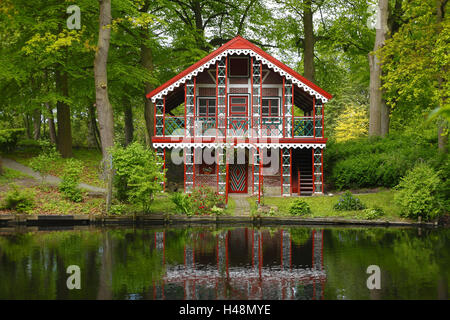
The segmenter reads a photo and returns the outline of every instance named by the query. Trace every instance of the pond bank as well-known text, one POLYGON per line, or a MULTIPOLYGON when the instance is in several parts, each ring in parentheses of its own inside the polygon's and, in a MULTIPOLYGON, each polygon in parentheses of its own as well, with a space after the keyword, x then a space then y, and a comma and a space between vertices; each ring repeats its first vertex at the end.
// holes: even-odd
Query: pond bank
POLYGON ((376 220, 362 220, 339 218, 311 218, 291 217, 245 216, 200 216, 192 217, 162 214, 142 215, 113 216, 85 215, 33 215, 17 214, 15 215, 0 215, 0 226, 13 226, 17 225, 34 226, 53 226, 92 225, 144 225, 201 224, 240 224, 263 225, 347 225, 374 226, 404 226, 431 227, 438 226, 438 222, 418 222, 398 221, 376 220))

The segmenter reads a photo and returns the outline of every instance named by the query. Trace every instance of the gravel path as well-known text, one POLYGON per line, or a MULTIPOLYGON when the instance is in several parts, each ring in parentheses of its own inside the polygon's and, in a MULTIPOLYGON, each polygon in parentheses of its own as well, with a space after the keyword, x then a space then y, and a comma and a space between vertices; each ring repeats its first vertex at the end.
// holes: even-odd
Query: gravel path
POLYGON ((241 194, 243 195, 237 194, 229 194, 230 198, 231 196, 235 202, 236 205, 235 210, 235 215, 240 216, 249 216, 250 214, 250 205, 248 201, 247 200, 248 195, 246 194, 241 194))
MULTIPOLYGON (((36 179, 42 179, 41 175, 37 172, 28 167, 21 164, 11 159, 6 158, 2 158, 3 166, 23 173, 32 177, 36 179)), ((106 189, 97 187, 83 183, 79 183, 78 187, 93 192, 100 193, 104 193, 106 189)), ((55 176, 50 175, 45 178, 45 182, 52 185, 59 185, 61 179, 55 176)))

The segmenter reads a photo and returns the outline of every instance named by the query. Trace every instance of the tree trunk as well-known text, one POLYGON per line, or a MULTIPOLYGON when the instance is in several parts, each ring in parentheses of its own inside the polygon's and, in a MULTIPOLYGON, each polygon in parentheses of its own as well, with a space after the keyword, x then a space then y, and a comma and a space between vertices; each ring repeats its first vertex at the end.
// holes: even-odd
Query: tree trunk
POLYGON ((105 177, 107 181, 106 210, 109 213, 112 197, 112 185, 113 173, 111 161, 112 161, 109 150, 114 144, 114 128, 113 111, 108 97, 107 74, 107 63, 111 32, 111 0, 99 0, 99 5, 100 9, 99 16, 99 33, 97 51, 95 55, 94 66, 95 87, 96 97, 96 105, 98 117, 101 141, 105 177))
MULTIPOLYGON (((442 118, 442 119, 438 120, 438 147, 441 152, 448 153, 448 124, 446 120, 442 118)), ((442 0, 436 0, 437 26, 438 30, 437 31, 438 33, 442 32, 442 23, 444 18, 445 12, 444 8, 446 1, 442 0)), ((441 75, 438 75, 438 81, 439 89, 443 91, 443 83, 444 81, 441 75)), ((446 70, 442 69, 441 71, 443 75, 446 70)))
POLYGON ((123 100, 124 106, 124 122, 125 144, 126 146, 133 142, 133 138, 134 130, 133 123, 133 119, 132 108, 129 100, 125 95, 123 100))
POLYGON ((88 143, 89 147, 94 148, 98 148, 96 149, 101 150, 100 135, 97 123, 94 106, 90 105, 88 108, 88 143))
POLYGON ((28 114, 26 112, 23 117, 24 125, 26 130, 26 134, 28 139, 32 139, 31 126, 30 122, 30 118, 28 114))
MULTIPOLYGON (((154 106, 150 99, 147 99, 144 95, 144 115, 146 126, 146 142, 147 146, 152 147, 152 138, 154 134, 154 106)), ((142 40, 141 51, 141 63, 142 67, 150 73, 152 73, 154 69, 152 55, 152 50, 147 43, 149 37, 147 29, 143 29, 141 33, 142 40)), ((145 82, 145 92, 146 94, 150 92, 154 89, 150 82, 145 82)))
POLYGON ((1 154, 0 156, 0 175, 4 174, 3 173, 2 161, 1 154))
POLYGON ((381 77, 382 73, 381 66, 381 62, 379 58, 376 54, 379 49, 384 45, 388 31, 388 27, 387 23, 388 17, 388 0, 379 0, 378 7, 376 34, 374 49, 373 53, 369 53, 370 81, 370 101, 369 124, 369 136, 378 136, 382 135, 382 126, 385 133, 389 126, 389 111, 382 96, 381 85, 381 77), (382 121, 384 121, 383 125, 381 125, 382 121))
POLYGON ((39 140, 41 136, 41 111, 39 108, 35 108, 37 109, 33 110, 33 136, 34 140, 39 140))
POLYGON ((54 121, 53 110, 49 103, 47 101, 45 104, 48 113, 47 122, 48 120, 49 131, 49 135, 51 143, 56 145, 57 143, 57 138, 55 126, 54 121))
MULTIPOLYGON (((57 101, 57 115, 58 137, 58 149, 63 158, 67 158, 72 156, 72 143, 71 124, 71 120, 70 107, 63 101, 57 101)), ((68 76, 66 72, 61 73, 58 68, 55 73, 56 86, 56 90, 63 96, 68 98, 68 76)))
POLYGON ((304 54, 303 58, 304 72, 304 77, 309 80, 313 82, 315 81, 315 76, 314 53, 314 45, 315 41, 314 36, 313 22, 312 1, 310 0, 305 0, 304 3, 303 14, 304 36, 304 54))

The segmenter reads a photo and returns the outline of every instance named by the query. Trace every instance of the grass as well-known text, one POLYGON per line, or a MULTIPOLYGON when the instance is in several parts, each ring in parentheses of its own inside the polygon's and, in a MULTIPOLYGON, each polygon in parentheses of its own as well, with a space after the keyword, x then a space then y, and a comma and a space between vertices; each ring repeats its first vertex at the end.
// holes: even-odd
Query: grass
MULTIPOLYGON (((30 213, 36 215, 63 215, 94 214, 100 214, 104 207, 105 198, 100 198, 88 197, 85 193, 83 196, 83 202, 75 203, 69 200, 63 198, 57 187, 45 185, 30 187, 30 188, 34 193, 35 206, 30 213)), ((14 211, 3 209, 0 213, 8 214, 15 213, 14 211)), ((7 192, 0 193, 0 203, 2 203, 7 192)))
POLYGON ((0 175, 0 184, 6 184, 14 181, 15 179, 30 178, 29 176, 20 172, 9 168, 3 167, 3 173, 4 174, 0 175))
MULTIPOLYGON (((308 203, 311 209, 311 214, 301 216, 307 218, 332 217, 355 219, 362 219, 362 211, 337 211, 333 209, 333 205, 338 202, 340 195, 335 195, 331 196, 324 196, 302 197, 303 200, 308 203)), ((378 207, 384 210, 385 214, 381 219, 393 221, 394 220, 407 220, 399 216, 400 209, 394 202, 394 190, 384 190, 376 193, 372 193, 356 195, 368 208, 378 207)), ((272 207, 276 206, 279 209, 275 212, 275 216, 290 216, 289 212, 289 208, 292 202, 299 197, 290 197, 286 198, 280 197, 264 197, 263 204, 272 207)), ((256 213, 255 197, 249 197, 248 200, 250 204, 252 213, 256 213)))
MULTIPOLYGON (((102 155, 100 151, 95 149, 79 148, 73 148, 73 158, 81 160, 84 166, 80 181, 80 182, 99 187, 105 187, 104 181, 100 179, 99 175, 100 173, 100 166, 102 155)), ((3 156, 14 160, 28 167, 31 159, 39 154, 39 148, 32 146, 27 146, 5 155, 3 156)), ((52 170, 50 171, 50 175, 61 177, 63 173, 64 166, 67 160, 63 158, 58 158, 53 164, 52 170)))

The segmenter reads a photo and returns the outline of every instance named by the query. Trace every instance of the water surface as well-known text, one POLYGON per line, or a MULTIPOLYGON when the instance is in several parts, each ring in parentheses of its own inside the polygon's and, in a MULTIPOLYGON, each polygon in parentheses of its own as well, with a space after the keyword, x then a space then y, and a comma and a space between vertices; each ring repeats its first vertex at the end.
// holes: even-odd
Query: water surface
POLYGON ((284 227, 264 228, 240 227, 221 228, 209 227, 187 228, 183 226, 167 228, 101 228, 89 227, 79 230, 25 230, 14 232, 0 229, 0 299, 309 299, 448 299, 450 229, 385 228, 284 227), (69 276, 65 271, 69 265, 79 265, 81 273, 81 290, 69 290, 66 283, 69 276), (378 265, 381 271, 381 290, 368 290, 366 283, 369 276, 366 271, 369 265, 378 265))

